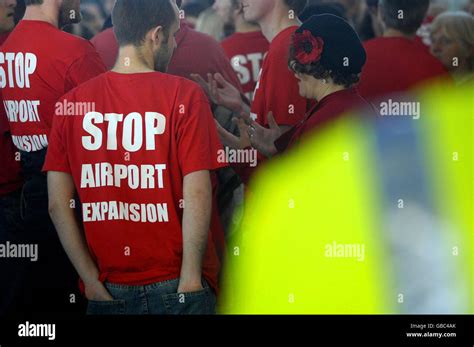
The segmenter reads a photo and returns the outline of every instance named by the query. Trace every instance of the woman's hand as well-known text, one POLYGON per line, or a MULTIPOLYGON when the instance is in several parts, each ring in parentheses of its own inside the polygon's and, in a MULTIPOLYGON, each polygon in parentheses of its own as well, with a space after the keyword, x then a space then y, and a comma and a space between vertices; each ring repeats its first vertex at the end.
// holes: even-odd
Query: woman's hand
POLYGON ((223 145, 233 149, 244 149, 251 146, 250 138, 248 132, 249 127, 243 119, 233 118, 231 121, 238 125, 240 136, 237 136, 228 131, 224 128, 216 121, 217 128, 221 141, 223 145))
POLYGON ((278 153, 274 143, 282 134, 282 132, 279 126, 275 120, 272 112, 270 112, 267 117, 269 125, 269 128, 265 128, 253 120, 249 129, 249 136, 252 146, 259 151, 259 152, 267 157, 270 157, 278 153))
POLYGON ((276 122, 271 111, 268 115, 269 128, 264 127, 251 119, 249 115, 242 113, 240 118, 233 118, 233 122, 237 124, 241 136, 237 136, 229 132, 225 129, 216 121, 216 125, 222 142, 225 146, 235 149, 244 149, 251 146, 267 157, 270 157, 278 153, 274 143, 282 134, 282 131, 276 122))

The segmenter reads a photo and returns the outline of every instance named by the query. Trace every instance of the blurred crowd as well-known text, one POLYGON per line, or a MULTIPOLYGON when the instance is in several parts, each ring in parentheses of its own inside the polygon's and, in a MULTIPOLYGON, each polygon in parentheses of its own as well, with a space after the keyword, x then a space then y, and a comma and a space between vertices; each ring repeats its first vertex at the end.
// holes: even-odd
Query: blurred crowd
MULTIPOLYGON (((419 38, 444 65, 448 70, 452 70, 451 56, 470 56, 471 65, 470 72, 472 72, 474 33, 472 22, 467 15, 474 16, 474 0, 432 0, 424 24, 416 31, 419 38)), ((378 13, 378 0, 309 0, 307 7, 299 17, 302 22, 313 15, 325 13, 334 14, 346 19, 353 25, 363 42, 383 35, 383 23, 378 13)), ((220 42, 236 32, 236 9, 240 7, 239 0, 183 0, 181 8, 185 16, 187 24, 193 29, 211 36, 220 42)), ((81 5, 82 23, 68 25, 64 30, 89 40, 102 31, 112 26, 111 19, 111 13, 115 0, 82 0, 81 5)), ((16 19, 20 19, 25 8, 23 0, 17 0, 16 19)), ((456 68, 458 74, 460 69, 456 68)))
MULTIPOLYGON (((469 55, 472 63, 474 56, 474 29, 471 22, 464 20, 467 14, 474 15, 474 0, 433 0, 426 18, 422 26, 417 33, 424 44, 431 48, 432 54, 442 61, 446 68, 452 69, 450 57, 469 55), (443 15, 435 22, 436 17, 443 15)), ((337 15, 347 19, 354 27, 363 42, 383 35, 383 24, 378 13, 378 0, 311 0, 300 18, 303 21, 316 14, 329 13, 337 15)), ((220 42, 235 32, 235 19, 233 12, 238 5, 236 0, 183 0, 182 9, 190 26, 198 31, 210 35, 220 42)), ((89 40, 103 30, 111 26, 110 14, 115 0, 84 0, 81 5, 83 19, 80 24, 70 25, 66 30, 89 40)), ((471 63, 471 74, 473 68, 471 63)))

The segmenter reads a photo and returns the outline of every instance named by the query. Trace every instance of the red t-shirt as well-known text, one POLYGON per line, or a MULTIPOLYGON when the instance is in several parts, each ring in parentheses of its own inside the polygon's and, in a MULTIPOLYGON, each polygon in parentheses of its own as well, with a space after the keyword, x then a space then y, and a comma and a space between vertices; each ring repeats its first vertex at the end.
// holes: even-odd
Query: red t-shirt
POLYGON ((221 42, 221 44, 227 56, 230 60, 232 66, 236 72, 242 86, 242 89, 246 97, 251 101, 253 101, 253 96, 258 80, 259 74, 264 57, 267 52, 270 44, 261 31, 253 31, 255 32, 240 33, 236 33, 230 36, 221 42))
MULTIPOLYGON (((217 152, 222 149, 207 98, 198 85, 185 79, 161 73, 135 74, 130 75, 108 72, 76 88, 64 97, 65 102, 94 107, 94 112, 77 112, 67 116, 55 117, 44 170, 64 172, 72 174, 83 208, 83 221, 88 244, 100 270, 101 279, 116 283, 132 285, 144 285, 180 277, 182 258, 183 177, 193 172, 203 170, 213 170, 223 166, 217 162, 217 152)), ((219 265, 214 244, 210 232, 203 273, 207 280, 216 288, 219 265)))
MULTIPOLYGON (((222 48, 216 40, 210 36, 194 30, 182 19, 180 29, 176 35, 177 48, 174 53, 167 71, 170 74, 183 77, 189 79, 191 74, 199 74, 207 81, 207 73, 221 73, 225 79, 241 90, 241 86, 239 80, 222 48)), ((119 47, 113 29, 109 28, 95 36, 91 41, 96 48, 109 70, 113 68, 117 59, 119 47)))
POLYGON ((433 56, 428 51, 419 41, 398 37, 381 37, 363 43, 367 53, 367 61, 362 73, 360 82, 357 88, 362 96, 370 100, 390 94, 406 91, 422 83, 432 79, 440 77, 449 79, 449 75, 443 65, 433 56))
MULTIPOLYGON (((288 57, 293 34, 298 27, 294 26, 283 30, 271 41, 268 52, 264 60, 251 107, 251 114, 252 118, 261 125, 268 126, 267 115, 272 110, 276 122, 281 126, 285 125, 292 126, 300 123, 313 103, 300 95, 299 90, 298 81, 293 73, 288 69, 288 57)), ((244 184, 248 182, 256 169, 246 165, 239 165, 234 167, 244 184)), ((265 159, 259 152, 258 157, 259 164, 265 160, 265 159)))
MULTIPOLYGON (((2 158, 2 164, 0 167, 0 197, 13 192, 20 188, 22 182, 21 171, 21 167, 19 159, 16 155, 16 150, 11 139, 11 136, 8 121, 3 107, 0 107, 0 155, 2 158)), ((9 33, 0 35, 0 47, 5 42, 9 35, 9 33)), ((3 99, 1 95, 1 89, 0 91, 0 99, 3 105, 3 99)))
POLYGON ((61 31, 49 23, 41 21, 21 20, 0 50, 0 78, 5 109, 10 125, 13 141, 17 148, 26 152, 34 152, 48 147, 48 138, 54 113, 58 105, 56 103, 59 98, 74 87, 91 78, 105 72, 105 67, 92 45, 88 41, 61 31))
POLYGON ((298 27, 294 26, 282 31, 274 38, 270 44, 267 56, 265 57, 251 108, 252 117, 260 124, 265 126, 268 124, 267 117, 268 113, 272 111, 276 121, 280 125, 294 125, 302 120, 307 110, 308 102, 304 97, 300 96, 299 91, 298 81, 292 72, 288 69, 288 58, 290 46, 293 34, 298 27))

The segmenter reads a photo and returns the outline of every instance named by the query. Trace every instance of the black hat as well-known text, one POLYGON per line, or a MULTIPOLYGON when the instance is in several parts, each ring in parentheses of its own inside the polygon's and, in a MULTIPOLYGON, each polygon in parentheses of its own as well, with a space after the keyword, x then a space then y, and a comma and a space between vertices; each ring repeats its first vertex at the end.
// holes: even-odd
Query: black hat
MULTIPOLYGON (((300 54, 305 55, 305 59, 298 61, 303 64, 308 64, 308 61, 316 57, 315 61, 319 60, 322 66, 328 70, 337 71, 347 74, 359 74, 366 62, 366 53, 360 39, 355 31, 347 21, 337 16, 330 14, 314 15, 306 21, 296 30, 293 45, 298 50, 296 46, 300 46, 300 54), (308 36, 310 40, 309 47, 307 42, 308 36), (316 48, 316 53, 314 53, 314 48, 316 48), (311 55, 308 55, 312 49, 311 55)), ((298 56, 297 51, 294 55, 298 56)))

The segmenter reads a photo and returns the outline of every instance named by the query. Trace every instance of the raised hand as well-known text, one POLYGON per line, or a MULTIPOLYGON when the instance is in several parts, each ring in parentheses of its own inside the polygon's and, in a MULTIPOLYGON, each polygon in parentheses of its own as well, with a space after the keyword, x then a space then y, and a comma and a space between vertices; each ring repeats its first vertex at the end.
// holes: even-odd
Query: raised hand
POLYGON ((254 121, 252 121, 248 131, 250 140, 253 147, 259 151, 259 152, 267 157, 270 157, 274 155, 278 152, 274 144, 275 141, 282 135, 282 131, 278 125, 275 120, 272 112, 269 112, 268 117, 269 128, 264 127, 254 121))
POLYGON ((230 110, 237 112, 241 112, 244 103, 240 94, 239 90, 230 83, 219 73, 213 75, 209 73, 208 76, 208 81, 205 81, 200 75, 192 74, 191 78, 199 84, 200 84, 208 96, 211 101, 216 104, 227 108, 230 110))
POLYGON ((224 145, 233 149, 244 149, 251 146, 251 144, 248 132, 249 127, 243 119, 232 118, 232 121, 237 124, 238 128, 239 128, 240 136, 237 136, 231 133, 224 128, 216 121, 217 128, 221 141, 224 145))

